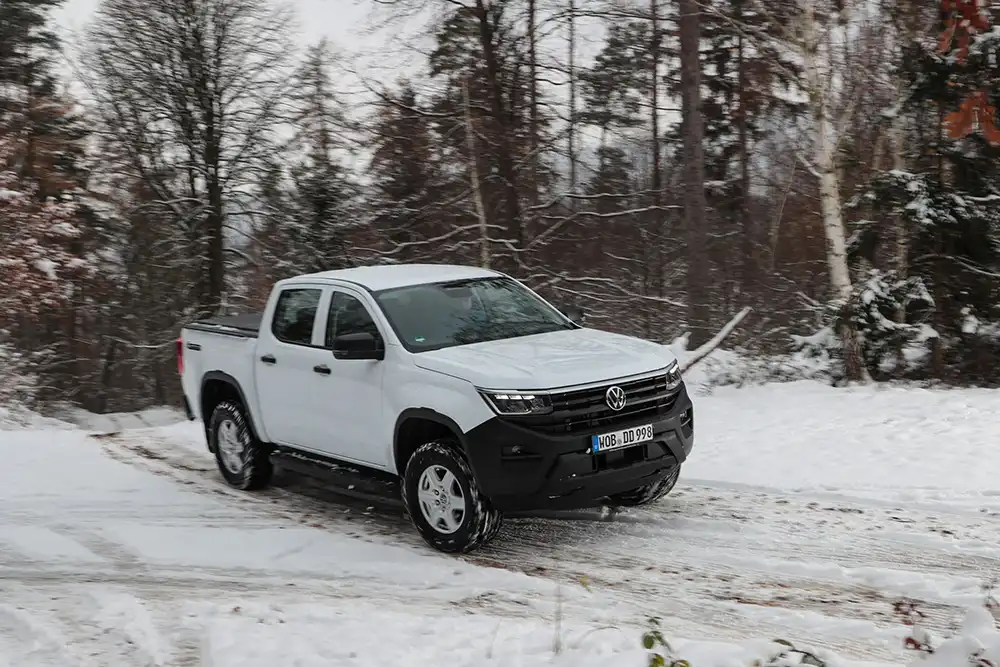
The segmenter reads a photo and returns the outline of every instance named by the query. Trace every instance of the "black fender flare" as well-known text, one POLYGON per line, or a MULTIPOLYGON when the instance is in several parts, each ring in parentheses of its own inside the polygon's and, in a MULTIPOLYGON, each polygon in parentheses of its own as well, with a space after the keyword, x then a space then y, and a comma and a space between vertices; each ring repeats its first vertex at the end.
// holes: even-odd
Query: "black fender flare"
MULTIPOLYGON (((455 421, 443 414, 429 408, 407 408, 400 413, 395 422, 393 434, 393 460, 398 462, 400 433, 402 425, 409 419, 415 418, 440 424, 453 432, 464 452, 468 454, 467 440, 463 431, 455 421)), ((397 471, 400 475, 402 471, 397 471)))
POLYGON ((211 415, 205 415, 202 407, 204 403, 203 398, 205 394, 205 388, 208 383, 214 381, 221 382, 230 386, 235 390, 247 414, 247 420, 255 438, 259 441, 263 442, 259 436, 251 409, 250 405, 240 384, 234 377, 222 371, 216 370, 205 372, 202 378, 199 397, 199 409, 206 432, 206 439, 208 426, 211 415))

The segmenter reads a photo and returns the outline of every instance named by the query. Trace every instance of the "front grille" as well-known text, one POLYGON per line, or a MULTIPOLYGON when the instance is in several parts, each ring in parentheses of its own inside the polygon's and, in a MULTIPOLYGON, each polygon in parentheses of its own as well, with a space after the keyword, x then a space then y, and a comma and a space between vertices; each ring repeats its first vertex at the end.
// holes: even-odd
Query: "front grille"
POLYGON ((564 435, 605 428, 667 414, 673 407, 679 395, 679 389, 668 393, 666 374, 618 383, 612 382, 596 387, 551 394, 553 411, 545 415, 530 415, 511 417, 512 421, 538 432, 556 435, 564 435), (627 401, 625 408, 620 411, 614 411, 605 402, 606 389, 614 384, 625 390, 627 401))

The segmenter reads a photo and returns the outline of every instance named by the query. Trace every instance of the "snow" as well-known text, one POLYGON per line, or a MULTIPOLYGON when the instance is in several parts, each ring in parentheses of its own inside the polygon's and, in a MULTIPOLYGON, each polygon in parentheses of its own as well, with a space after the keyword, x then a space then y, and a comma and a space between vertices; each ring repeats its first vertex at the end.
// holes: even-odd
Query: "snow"
POLYGON ((674 653, 697 667, 764 666, 782 648, 771 640, 781 637, 824 658, 831 667, 919 664, 929 667, 959 667, 973 647, 995 661, 1000 642, 982 605, 981 585, 1000 567, 1000 423, 993 416, 1000 391, 930 390, 893 386, 833 388, 809 380, 741 387, 703 387, 695 392, 697 442, 675 493, 651 508, 608 514, 598 510, 511 517, 494 543, 473 554, 453 558, 425 547, 396 503, 347 498, 288 477, 264 492, 243 493, 224 486, 205 447, 200 425, 169 409, 99 416, 72 409, 0 436, 0 667, 266 666, 391 665, 640 667, 649 660, 639 641, 650 616, 659 616, 674 653), (963 632, 923 663, 901 647, 909 629, 893 616, 892 603, 904 596, 920 600, 926 628, 936 637, 949 637, 961 621, 963 632))
POLYGON ((33 264, 36 269, 46 275, 47 278, 51 280, 56 280, 57 278, 56 272, 57 264, 49 259, 36 259, 33 264))
POLYGON ((931 494, 950 496, 958 492, 1000 496, 1000 422, 995 416, 1000 400, 999 391, 982 389, 937 390, 874 385, 845 390, 805 381, 742 388, 715 388, 710 401, 696 403, 697 452, 685 471, 688 478, 733 482, 785 489, 812 489, 877 492, 888 498, 905 499, 931 494))

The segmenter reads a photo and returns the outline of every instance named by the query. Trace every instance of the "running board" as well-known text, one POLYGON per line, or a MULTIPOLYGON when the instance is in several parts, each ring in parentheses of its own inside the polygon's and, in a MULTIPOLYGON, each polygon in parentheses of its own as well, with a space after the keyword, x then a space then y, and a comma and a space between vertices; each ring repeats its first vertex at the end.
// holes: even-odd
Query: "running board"
POLYGON ((402 505, 399 481, 396 476, 385 472, 289 448, 281 447, 273 452, 271 457, 277 474, 290 473, 290 477, 305 477, 311 484, 316 484, 334 493, 384 504, 402 505))

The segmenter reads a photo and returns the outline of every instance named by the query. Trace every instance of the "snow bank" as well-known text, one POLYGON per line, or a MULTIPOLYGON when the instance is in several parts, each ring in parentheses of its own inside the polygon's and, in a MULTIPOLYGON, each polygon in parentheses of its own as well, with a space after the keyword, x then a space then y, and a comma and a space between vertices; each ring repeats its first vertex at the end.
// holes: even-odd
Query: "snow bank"
MULTIPOLYGON (((391 611, 368 604, 356 604, 347 609, 316 605, 276 608, 272 605, 252 603, 233 605, 203 605, 190 613, 204 628, 203 655, 213 667, 272 667, 278 664, 293 664, 299 667, 327 667, 331 665, 392 665, 396 667, 422 667, 439 664, 455 667, 645 667, 652 652, 641 645, 641 628, 547 623, 536 620, 491 617, 477 614, 434 614, 422 616, 391 611)), ((774 658, 787 648, 766 639, 734 643, 668 638, 675 659, 687 660, 692 667, 736 667, 793 665, 798 663, 774 658)), ((846 662, 828 653, 820 652, 829 667, 860 667, 876 663, 846 662)), ((664 654, 664 648, 657 647, 652 650, 664 654)))
POLYGON ((0 431, 49 430, 79 430, 102 433, 110 433, 122 431, 174 425, 187 420, 182 410, 166 406, 154 407, 134 412, 107 413, 103 414, 93 413, 69 404, 52 405, 47 411, 50 416, 44 416, 26 407, 18 402, 0 402, 0 431))
POLYGON ((42 416, 18 404, 0 405, 0 432, 7 431, 17 431, 46 429, 61 430, 75 428, 71 424, 55 419, 42 416))
POLYGON ((741 388, 717 387, 711 396, 695 397, 696 446, 681 478, 722 481, 786 489, 843 490, 877 490, 891 493, 896 499, 947 498, 962 494, 993 498, 1000 497, 1000 420, 996 419, 1000 390, 980 389, 925 389, 878 385, 836 389, 816 382, 802 381, 741 388))
POLYGON ((54 410, 54 415, 64 422, 69 423, 82 430, 107 433, 120 431, 172 425, 186 420, 184 413, 178 409, 166 406, 155 407, 133 412, 106 413, 102 414, 92 413, 75 406, 65 405, 54 410))

